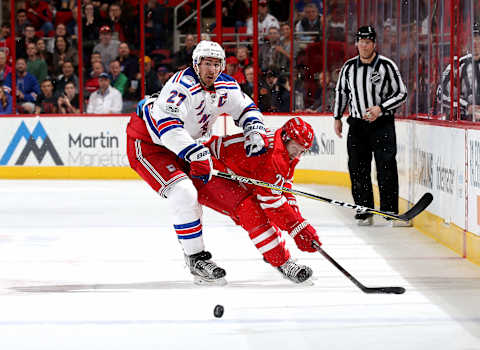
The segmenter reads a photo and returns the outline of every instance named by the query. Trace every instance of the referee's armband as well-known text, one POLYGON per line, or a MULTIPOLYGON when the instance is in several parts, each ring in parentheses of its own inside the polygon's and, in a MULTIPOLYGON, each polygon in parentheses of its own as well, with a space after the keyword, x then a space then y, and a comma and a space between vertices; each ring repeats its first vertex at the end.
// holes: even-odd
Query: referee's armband
POLYGON ((340 116, 335 116, 334 119, 337 120, 341 120, 342 116, 343 115, 338 115, 340 116))

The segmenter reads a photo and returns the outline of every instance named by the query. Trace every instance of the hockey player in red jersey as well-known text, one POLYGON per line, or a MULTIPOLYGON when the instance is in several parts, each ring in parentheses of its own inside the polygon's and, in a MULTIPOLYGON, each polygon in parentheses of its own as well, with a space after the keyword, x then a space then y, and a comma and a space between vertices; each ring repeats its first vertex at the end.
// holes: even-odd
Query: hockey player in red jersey
MULTIPOLYGON (((223 179, 215 178, 206 185, 199 184, 199 202, 229 216, 249 233, 251 239, 266 261, 278 269, 287 278, 297 283, 304 282, 312 275, 312 271, 308 266, 296 264, 292 259, 279 230, 288 232, 300 250, 313 253, 312 241, 321 244, 314 228, 302 216, 295 199, 294 195, 256 186, 250 186, 245 190, 245 186, 233 182, 225 183, 223 179)), ((222 137, 214 136, 206 144, 213 156, 214 167, 219 170, 253 178, 291 188, 294 170, 302 154, 312 146, 314 138, 313 128, 300 118, 296 117, 286 122, 283 127, 276 131, 267 133, 268 143, 267 152, 255 157, 245 157, 245 144, 243 134, 222 137)))
POLYGON ((199 183, 208 183, 212 176, 212 161, 209 149, 197 140, 210 134, 213 125, 217 117, 225 113, 231 115, 236 125, 244 130, 245 147, 244 152, 247 157, 254 157, 266 152, 266 132, 263 122, 263 116, 250 98, 242 93, 236 80, 221 72, 225 69, 225 52, 219 44, 211 41, 201 41, 196 47, 192 55, 193 66, 178 72, 170 78, 160 92, 139 102, 136 114, 132 116, 127 127, 127 154, 131 166, 160 196, 168 199, 172 213, 176 233, 185 255, 185 261, 197 283, 224 283, 225 270, 210 260, 212 255, 205 250, 203 239, 202 213, 193 179, 199 183))

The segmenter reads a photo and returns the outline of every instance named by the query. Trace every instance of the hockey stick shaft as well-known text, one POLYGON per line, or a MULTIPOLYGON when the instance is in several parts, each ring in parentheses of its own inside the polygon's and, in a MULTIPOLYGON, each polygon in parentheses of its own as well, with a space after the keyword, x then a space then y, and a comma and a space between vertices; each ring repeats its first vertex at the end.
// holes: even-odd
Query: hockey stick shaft
POLYGON ((313 248, 317 250, 320 254, 339 270, 345 276, 360 289, 365 293, 370 294, 403 294, 406 290, 402 287, 367 287, 360 282, 346 270, 327 253, 324 251, 318 243, 314 241, 312 244, 313 248))
POLYGON ((358 205, 344 202, 337 200, 331 199, 317 195, 294 189, 292 189, 258 180, 233 174, 221 172, 215 169, 212 171, 215 176, 243 183, 267 188, 283 192, 289 193, 324 202, 329 203, 333 205, 345 207, 355 210, 360 213, 376 214, 387 218, 396 220, 409 221, 419 214, 430 204, 434 197, 430 193, 426 193, 412 208, 403 214, 399 215, 358 205))

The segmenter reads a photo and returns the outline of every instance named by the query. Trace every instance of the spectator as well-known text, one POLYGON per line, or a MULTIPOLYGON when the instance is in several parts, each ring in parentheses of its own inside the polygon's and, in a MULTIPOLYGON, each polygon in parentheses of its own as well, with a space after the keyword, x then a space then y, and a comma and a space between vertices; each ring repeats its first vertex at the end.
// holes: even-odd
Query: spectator
POLYGON ((63 94, 60 94, 57 100, 58 112, 63 114, 80 113, 79 104, 79 96, 76 88, 73 82, 69 82, 65 85, 63 94))
POLYGON ((53 36, 53 30, 54 28, 52 23, 53 15, 47 2, 42 0, 26 0, 25 5, 25 9, 27 13, 27 17, 29 22, 34 26, 36 31, 42 31, 43 34, 39 36, 53 36))
POLYGON ((25 9, 19 9, 16 14, 16 22, 15 26, 16 36, 19 37, 23 35, 24 33, 25 27, 31 22, 29 22, 27 17, 27 13, 25 9))
POLYGON ((286 113, 290 112, 290 86, 288 76, 288 74, 282 74, 278 79, 273 91, 272 99, 273 109, 277 112, 286 113))
POLYGON ((38 81, 44 81, 48 74, 48 68, 46 62, 41 58, 37 54, 37 49, 35 43, 28 43, 27 46, 27 53, 28 57, 27 64, 27 71, 31 74, 33 74, 38 81))
POLYGON ((296 24, 295 31, 300 33, 300 40, 308 42, 316 42, 320 40, 323 27, 323 16, 319 12, 317 5, 314 3, 307 3, 304 8, 305 17, 296 24), (315 32, 315 34, 308 34, 305 32, 315 32))
POLYGON ((0 28, 0 51, 4 51, 6 55, 6 59, 10 65, 11 61, 10 55, 13 48, 13 41, 12 37, 10 33, 10 23, 3 22, 0 28))
POLYGON ((99 85, 99 89, 90 95, 87 107, 87 113, 100 114, 113 114, 122 112, 122 97, 119 91, 110 85, 110 79, 108 73, 101 73, 98 79, 99 85))
POLYGON ((24 29, 24 31, 23 35, 20 40, 17 40, 16 45, 16 57, 19 58, 28 58, 27 54, 26 49, 28 43, 36 43, 37 40, 35 32, 35 28, 31 25, 27 24, 24 29))
MULTIPOLYGON (((285 50, 288 54, 289 58, 290 57, 291 45, 291 29, 289 24, 287 23, 282 23, 280 26, 280 39, 281 45, 285 50)), ((299 49, 298 45, 294 45, 294 57, 296 57, 299 50, 299 49)))
POLYGON ((191 65, 192 65, 192 54, 195 47, 195 37, 191 34, 187 34, 185 38, 185 46, 175 53, 175 64, 176 70, 181 70, 186 68, 191 65))
POLYGON ((73 42, 70 34, 68 33, 66 24, 60 23, 56 26, 55 31, 55 37, 57 37, 61 36, 65 38, 71 46, 77 44, 73 42))
POLYGON ((123 95, 125 94, 127 87, 128 82, 128 78, 121 72, 121 68, 120 63, 118 60, 113 60, 110 64, 111 85, 119 91, 123 95))
POLYGON ((99 86, 99 78, 100 74, 104 73, 104 68, 102 63, 100 62, 94 62, 92 65, 92 71, 90 77, 86 82, 85 85, 85 90, 87 94, 87 96, 94 92, 94 91, 98 90, 99 86))
MULTIPOLYGON (((16 73, 16 84, 17 110, 21 113, 33 113, 35 109, 35 103, 40 92, 39 84, 35 77, 26 70, 27 67, 25 58, 17 58, 15 69, 16 73)), ((4 88, 8 94, 12 92, 12 73, 9 73, 5 79, 4 88)))
POLYGON ((53 57, 53 62, 55 75, 58 75, 62 73, 61 69, 65 61, 71 61, 76 68, 78 65, 78 57, 77 50, 73 47, 71 47, 67 40, 63 37, 59 36, 61 37, 56 37, 55 42, 55 47, 53 57))
MULTIPOLYGON (((100 53, 92 53, 90 57, 90 61, 88 71, 88 76, 91 76, 93 73, 93 67, 94 63, 100 63, 103 67, 103 65, 100 53)), ((102 68, 105 70, 105 67, 102 68)))
POLYGON ((297 64, 295 68, 294 75, 296 78, 294 81, 294 87, 293 91, 294 97, 294 101, 293 112, 302 112, 305 108, 305 98, 307 94, 305 87, 306 73, 307 67, 301 64, 297 64))
POLYGON ((226 68, 225 73, 230 76, 234 78, 239 84, 242 84, 246 82, 244 74, 239 70, 239 63, 236 57, 232 56, 226 58, 226 68))
POLYGON ((296 2, 295 6, 297 11, 301 13, 304 13, 305 11, 305 7, 310 3, 312 3, 316 5, 317 9, 319 9, 320 12, 323 13, 323 0, 298 0, 294 1, 296 2))
POLYGON ((270 0, 270 5, 271 13, 274 17, 278 19, 279 22, 284 22, 289 21, 290 11, 290 5, 286 6, 284 0, 270 0))
POLYGON ((242 84, 240 86, 242 91, 245 93, 254 100, 254 73, 254 69, 252 65, 250 65, 245 68, 244 72, 246 81, 242 84))
POLYGON ((122 42, 127 40, 127 24, 122 14, 122 10, 119 4, 114 2, 109 5, 108 14, 108 18, 105 24, 110 28, 112 35, 112 41, 122 42))
MULTIPOLYGON (((453 70, 454 78, 454 93, 450 95, 450 90, 451 84, 450 80, 451 64, 447 66, 442 75, 442 81, 438 88, 437 92, 438 102, 442 104, 447 115, 450 114, 450 107, 451 95, 454 96, 453 106, 454 110, 459 107, 461 115, 461 119, 472 121, 480 121, 480 80, 479 76, 480 56, 480 25, 475 23, 473 27, 473 52, 462 56, 459 60, 459 67, 458 71, 460 76, 460 89, 456 86, 457 78, 457 74, 456 69, 453 70)), ((454 67, 457 65, 455 61, 454 67)))
POLYGON ((56 81, 55 86, 55 92, 57 96, 63 93, 65 88, 66 84, 70 82, 73 83, 76 88, 79 86, 79 81, 77 76, 75 75, 73 63, 69 61, 65 61, 62 66, 62 74, 59 75, 56 81))
POLYGON ((279 28, 275 27, 270 27, 268 30, 268 41, 261 44, 259 52, 259 66, 262 71, 268 70, 268 68, 272 68, 278 72, 284 72, 289 71, 289 64, 290 54, 285 47, 283 47, 280 41, 280 35, 279 28))
POLYGON ((118 56, 118 60, 120 64, 122 73, 126 75, 129 80, 133 80, 136 79, 136 76, 139 71, 138 57, 131 55, 128 43, 123 42, 119 45, 118 56))
POLYGON ((154 0, 148 0, 145 5, 145 51, 147 55, 150 55, 152 51, 159 48, 163 48, 167 47, 166 45, 167 37, 165 29, 163 26, 163 21, 165 14, 165 9, 158 1, 154 0))
POLYGON ((12 114, 12 99, 11 95, 6 93, 4 90, 0 88, 0 114, 12 114))
POLYGON ((112 31, 110 27, 105 25, 100 28, 100 42, 94 47, 93 52, 96 53, 100 53, 104 67, 109 67, 110 62, 118 56, 119 40, 112 40, 112 31))
POLYGON ((345 24, 344 4, 343 6, 334 2, 329 8, 330 13, 330 17, 327 21, 328 26, 327 27, 327 36, 328 40, 335 41, 343 42, 347 41, 345 29, 346 25, 345 24))
POLYGON ((56 3, 55 4, 55 8, 58 10, 63 9, 68 9, 72 10, 74 9, 76 4, 76 0, 56 0, 52 2, 56 3))
POLYGON ((84 5, 84 15, 82 21, 83 31, 82 29, 83 41, 83 48, 84 56, 86 57, 90 56, 93 51, 95 45, 99 38, 99 19, 94 9, 94 5, 90 3, 84 5))
MULTIPOLYGON (((152 70, 153 63, 149 56, 145 56, 144 62, 145 80, 145 91, 146 95, 151 95, 159 91, 160 87, 157 76, 153 69, 152 70)), ((141 77, 138 77, 139 81, 141 77)))
POLYGON ((41 38, 37 40, 36 44, 37 52, 38 56, 46 62, 47 66, 48 74, 50 75, 54 75, 53 56, 53 54, 46 49, 46 44, 44 39, 42 38, 41 38))
POLYGON ((237 28, 246 26, 246 22, 249 15, 249 10, 244 0, 228 0, 223 2, 222 15, 222 25, 228 27, 233 27, 237 28))
POLYGON ((6 77, 10 72, 11 74, 11 68, 7 63, 7 56, 5 52, 6 51, 0 51, 0 86, 4 84, 3 83, 6 77))
POLYGON ((42 81, 40 86, 41 92, 36 102, 35 111, 36 114, 45 114, 49 113, 50 114, 58 112, 57 102, 57 98, 54 94, 54 87, 52 82, 49 78, 42 81))
POLYGON ((319 72, 316 81, 317 84, 316 89, 314 96, 314 104, 308 108, 307 107, 307 112, 332 112, 334 103, 335 93, 335 83, 330 79, 330 74, 328 71, 324 72, 319 72), (325 105, 323 105, 323 90, 325 84, 325 105))
POLYGON ((165 66, 159 66, 157 70, 157 76, 159 84, 160 89, 163 88, 163 87, 170 77, 173 76, 173 72, 170 70, 165 66))
POLYGON ((276 84, 278 79, 277 74, 274 70, 269 69, 266 73, 263 79, 260 79, 258 88, 259 94, 258 102, 258 106, 262 112, 275 112, 275 107, 272 100, 276 89, 276 84))
POLYGON ((239 63, 239 69, 245 74, 244 70, 247 66, 251 64, 249 56, 249 52, 247 47, 243 45, 237 47, 235 56, 237 59, 239 63))
MULTIPOLYGON (((280 26, 278 20, 272 15, 269 12, 267 0, 258 0, 258 38, 259 42, 264 42, 264 36, 266 35, 269 28, 274 27, 279 28, 280 26)), ((253 20, 251 16, 247 21, 247 33, 253 36, 253 20)))

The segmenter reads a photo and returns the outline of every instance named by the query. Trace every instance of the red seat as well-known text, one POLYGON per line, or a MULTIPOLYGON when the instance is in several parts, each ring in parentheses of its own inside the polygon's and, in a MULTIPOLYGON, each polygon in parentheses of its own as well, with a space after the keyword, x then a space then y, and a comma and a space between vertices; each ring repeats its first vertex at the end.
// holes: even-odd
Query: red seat
MULTIPOLYGON (((247 27, 245 26, 241 27, 238 27, 237 29, 237 33, 240 34, 246 34, 247 32, 247 27)), ((250 39, 252 38, 247 35, 239 35, 239 41, 247 41, 252 40, 250 39)))
POLYGON ((153 56, 157 55, 158 56, 162 56, 166 59, 167 59, 171 57, 171 51, 168 49, 156 49, 152 51, 151 54, 153 56))
POLYGON ((225 42, 236 42, 235 27, 223 27, 222 30, 222 41, 225 42))
POLYGON ((73 20, 73 15, 71 10, 66 11, 64 10, 60 11, 57 11, 55 17, 54 25, 56 26, 61 23, 66 25, 71 21, 73 20))

